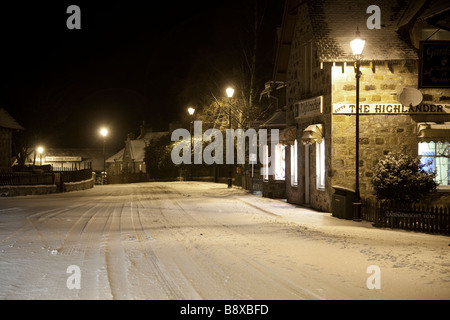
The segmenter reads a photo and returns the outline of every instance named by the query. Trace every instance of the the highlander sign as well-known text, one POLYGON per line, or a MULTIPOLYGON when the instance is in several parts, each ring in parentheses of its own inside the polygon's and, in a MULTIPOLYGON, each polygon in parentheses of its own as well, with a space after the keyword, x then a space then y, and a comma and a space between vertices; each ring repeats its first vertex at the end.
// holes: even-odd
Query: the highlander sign
MULTIPOLYGON (((366 114, 444 114, 449 112, 450 108, 450 104, 431 104, 423 103, 416 106, 408 106, 401 104, 360 104, 359 109, 359 113, 363 115, 366 114)), ((356 108, 355 104, 333 104, 333 114, 356 114, 356 108)))

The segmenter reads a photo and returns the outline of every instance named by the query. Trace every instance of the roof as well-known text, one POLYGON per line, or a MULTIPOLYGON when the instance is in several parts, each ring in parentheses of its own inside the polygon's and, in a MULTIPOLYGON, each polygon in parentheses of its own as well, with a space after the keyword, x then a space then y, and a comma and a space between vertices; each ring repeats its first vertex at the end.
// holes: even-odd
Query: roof
POLYGON ((281 29, 279 33, 278 40, 278 44, 274 64, 274 71, 272 79, 274 81, 286 81, 286 75, 292 42, 293 37, 295 29, 296 17, 296 11, 292 9, 298 5, 299 0, 287 0, 285 6, 283 16, 281 29))
POLYGON ((355 37, 356 30, 358 26, 362 38, 367 41, 362 56, 363 60, 382 61, 411 59, 418 60, 418 56, 415 50, 399 37, 398 30, 398 23, 408 6, 404 4, 405 0, 377 0, 376 4, 380 9, 381 29, 368 29, 366 25, 371 14, 366 13, 368 7, 373 4, 373 0, 308 0, 307 4, 314 37, 317 49, 318 57, 321 62, 342 62, 354 60, 350 45, 350 41, 355 37))
POLYGON ((445 30, 450 31, 450 3, 446 0, 428 0, 421 13, 417 18, 418 21, 426 21, 426 23, 445 30))
POLYGON ((312 35, 317 51, 317 57, 320 62, 349 62, 354 60, 350 45, 350 41, 355 37, 357 26, 360 31, 361 37, 365 39, 366 43, 362 58, 363 60, 370 61, 418 60, 418 55, 414 48, 402 39, 399 28, 423 16, 433 7, 436 14, 441 12, 439 16, 448 11, 442 9, 444 0, 377 0, 376 5, 380 7, 381 17, 381 29, 367 29, 367 20, 372 15, 367 13, 368 7, 374 4, 373 0, 307 0, 303 1, 297 0, 286 0, 285 8, 275 61, 272 81, 286 81, 286 72, 290 57, 293 38, 296 32, 301 32, 296 24, 299 20, 298 10, 307 10, 301 13, 307 13, 312 29, 312 35))
POLYGON ((129 147, 130 157, 135 161, 144 161, 145 155, 146 140, 140 139, 138 140, 130 140, 128 145, 129 147))
POLYGON ((138 139, 130 139, 126 141, 126 146, 115 154, 106 160, 107 163, 113 163, 117 161, 123 161, 123 157, 125 152, 127 148, 127 153, 133 161, 144 161, 145 155, 145 149, 149 144, 151 142, 159 139, 166 135, 171 134, 168 132, 156 132, 148 131, 141 134, 138 139))
POLYGON ((18 130, 24 130, 24 128, 8 113, 5 109, 1 108, 0 109, 0 127, 9 129, 18 130))
POLYGON ((142 139, 146 140, 147 142, 148 143, 154 140, 157 140, 166 135, 171 134, 168 132, 147 132, 143 135, 142 139))
POLYGON ((124 150, 124 148, 122 149, 118 152, 112 156, 107 159, 106 162, 109 163, 114 163, 116 161, 122 161, 125 148, 124 150))
POLYGON ((284 109, 280 109, 275 112, 270 118, 261 125, 260 124, 260 128, 284 128, 286 125, 286 110, 284 109))

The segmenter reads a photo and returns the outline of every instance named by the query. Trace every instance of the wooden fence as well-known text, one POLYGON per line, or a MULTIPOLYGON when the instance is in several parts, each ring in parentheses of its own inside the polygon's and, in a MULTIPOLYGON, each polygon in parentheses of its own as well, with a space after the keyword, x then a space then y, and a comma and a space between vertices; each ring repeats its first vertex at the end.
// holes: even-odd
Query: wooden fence
POLYGON ((61 176, 61 181, 64 182, 77 182, 90 179, 92 178, 92 169, 84 169, 82 170, 68 171, 66 170, 59 172, 61 176))
POLYGON ((380 202, 372 209, 375 209, 373 219, 375 226, 380 227, 397 228, 419 232, 450 235, 450 220, 449 207, 445 206, 419 204, 397 203, 390 201, 380 202))
POLYGON ((31 185, 55 185, 55 177, 53 173, 43 173, 21 172, 15 172, 13 173, 0 173, 0 185, 5 186, 31 185))

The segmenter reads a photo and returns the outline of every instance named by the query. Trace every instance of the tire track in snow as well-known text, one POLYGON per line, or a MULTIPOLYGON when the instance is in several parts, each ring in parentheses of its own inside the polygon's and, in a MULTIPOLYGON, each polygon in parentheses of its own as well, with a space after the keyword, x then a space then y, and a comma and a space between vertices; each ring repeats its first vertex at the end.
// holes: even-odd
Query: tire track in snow
MULTIPOLYGON (((143 213, 146 209, 141 200, 142 196, 141 192, 136 195, 133 192, 130 215, 130 219, 133 231, 140 250, 142 254, 142 261, 139 261, 139 264, 144 266, 150 266, 150 269, 153 273, 156 282, 150 283, 150 285, 159 285, 161 290, 164 291, 165 296, 157 298, 174 299, 182 299, 183 295, 180 289, 173 280, 169 271, 160 259, 152 247, 153 239, 146 231, 142 219, 143 213)), ((141 191, 140 190, 141 189, 137 188, 133 190, 141 191)), ((135 266, 139 269, 139 265, 135 266)), ((146 291, 145 295, 149 295, 146 291)))
MULTIPOLYGON (((236 260, 236 256, 241 261, 252 268, 252 271, 246 271, 254 277, 258 274, 266 283, 271 282, 275 290, 281 286, 286 290, 288 294, 297 299, 300 298, 325 300, 324 297, 310 290, 305 287, 295 283, 289 279, 283 276, 278 272, 271 268, 265 263, 242 253, 239 248, 231 246, 225 246, 219 244, 221 248, 230 254, 230 258, 236 260)), ((189 213, 179 202, 176 196, 170 197, 171 203, 175 205, 184 213, 189 216, 199 225, 215 225, 215 228, 219 228, 227 230, 234 238, 236 234, 241 238, 245 239, 246 242, 251 243, 251 247, 255 248, 259 247, 259 243, 254 239, 232 226, 219 222, 204 215, 201 216, 203 221, 201 222, 194 218, 189 213)), ((279 216, 265 210, 255 207, 259 210, 265 213, 270 213, 271 216, 279 217, 279 216)), ((171 188, 174 192, 171 194, 181 194, 171 188)), ((229 201, 234 201, 237 199, 233 198, 232 200, 226 200, 229 201)), ((243 201, 243 203, 248 204, 247 202, 243 201)), ((223 250, 220 254, 224 254, 223 250)))
MULTIPOLYGON (((169 207, 161 207, 161 216, 164 220, 164 224, 172 235, 171 238, 177 239, 178 243, 183 244, 188 252, 182 252, 183 260, 178 258, 174 261, 179 265, 179 268, 186 278, 191 280, 191 285, 195 287, 200 296, 204 294, 206 297, 212 295, 219 296, 218 299, 235 297, 236 293, 225 285, 229 279, 227 278, 228 271, 218 264, 216 259, 205 251, 204 248, 199 247, 198 242, 194 241, 192 236, 187 229, 192 229, 195 231, 205 229, 206 224, 193 217, 190 213, 181 206, 173 196, 174 192, 158 185, 158 189, 165 193, 164 204, 170 204, 169 207), (163 212, 170 211, 170 218, 163 212), (191 269, 186 267, 191 264, 191 269), (190 261, 188 265, 187 260, 190 261)), ((245 299, 251 298, 251 295, 242 297, 245 299)), ((246 280, 243 278, 241 284, 246 280)), ((230 259, 225 258, 225 261, 230 259)))
POLYGON ((122 215, 125 205, 125 201, 117 203, 111 215, 111 220, 108 232, 103 235, 102 246, 104 249, 104 257, 106 273, 112 299, 128 299, 129 295, 128 284, 123 281, 128 272, 125 263, 125 256, 124 249, 121 243, 122 215))
MULTIPOLYGON (((44 232, 49 230, 46 229, 44 224, 51 219, 55 218, 70 211, 75 210, 81 207, 86 206, 91 203, 95 202, 95 200, 88 200, 87 202, 83 202, 63 208, 59 207, 42 211, 32 214, 26 217, 28 224, 25 225, 16 230, 16 231, 1 241, 0 240, 0 245, 1 245, 10 240, 16 238, 20 239, 20 237, 23 233, 27 233, 31 230, 35 230, 38 235, 41 242, 46 243, 46 232, 44 232)), ((58 198, 51 200, 60 200, 58 198)), ((72 199, 74 200, 78 202, 78 199, 72 199)), ((33 199, 29 199, 30 201, 33 199)), ((47 245, 44 246, 48 247, 47 245)))
MULTIPOLYGON (((150 259, 157 258, 159 269, 162 271, 161 276, 165 279, 163 282, 170 285, 172 293, 168 292, 170 298, 195 299, 204 299, 196 287, 192 282, 192 279, 197 279, 202 275, 204 282, 214 282, 214 279, 209 277, 207 273, 201 272, 203 265, 199 264, 198 261, 184 250, 180 252, 180 244, 184 244, 188 237, 183 233, 180 226, 175 224, 164 213, 164 209, 161 202, 167 202, 166 197, 160 198, 157 194, 162 193, 166 196, 166 191, 161 187, 153 184, 151 192, 145 193, 142 189, 138 196, 139 208, 138 212, 138 217, 140 221, 140 228, 145 235, 145 238, 149 236, 145 229, 149 223, 154 227, 157 220, 160 223, 157 229, 166 236, 168 232, 170 241, 166 241, 157 239, 147 242, 151 245, 164 241, 163 246, 164 253, 152 249, 150 259), (195 277, 190 276, 186 272, 186 267, 189 267, 191 275, 193 271, 200 275, 195 277), (153 220, 144 225, 142 221, 142 217, 153 220), (154 192, 155 189, 162 192, 154 192), (180 257, 184 260, 180 263, 180 257), (151 208, 155 210, 148 212, 151 208), (177 243, 173 244, 174 240, 177 243)), ((143 250, 148 250, 150 246, 146 246, 143 250)))

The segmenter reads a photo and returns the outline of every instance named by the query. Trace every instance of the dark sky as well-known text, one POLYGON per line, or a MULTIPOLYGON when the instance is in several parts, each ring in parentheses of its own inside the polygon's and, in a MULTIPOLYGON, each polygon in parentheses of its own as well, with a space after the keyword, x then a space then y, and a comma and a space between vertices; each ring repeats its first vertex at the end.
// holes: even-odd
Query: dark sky
MULTIPOLYGON (((198 77, 200 84, 203 77, 202 68, 192 67, 200 65, 206 60, 213 61, 221 59, 220 67, 234 68, 236 53, 246 43, 252 16, 253 0, 167 1, 59 1, 10 1, 0 4, 0 79, 0 106, 6 109, 25 128, 33 143, 39 143, 51 147, 97 147, 100 141, 98 130, 103 124, 109 127, 111 144, 120 148, 128 132, 137 132, 140 123, 144 120, 158 130, 168 130, 168 122, 182 118, 187 102, 186 93, 198 77), (81 30, 69 30, 66 26, 67 15, 66 10, 70 4, 77 4, 81 10, 81 30)), ((269 71, 275 37, 275 28, 281 23, 283 0, 258 1, 260 7, 265 6, 264 28, 260 47, 264 56, 261 60, 269 71)))

